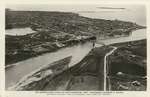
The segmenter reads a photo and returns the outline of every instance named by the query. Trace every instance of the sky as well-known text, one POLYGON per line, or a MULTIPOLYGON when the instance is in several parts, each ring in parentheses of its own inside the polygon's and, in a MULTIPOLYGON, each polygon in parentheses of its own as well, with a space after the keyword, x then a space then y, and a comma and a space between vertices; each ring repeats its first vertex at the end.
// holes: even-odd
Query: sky
POLYGON ((120 8, 124 8, 128 10, 144 10, 144 6, 140 5, 45 5, 47 4, 40 5, 36 5, 30 4, 26 5, 20 4, 21 5, 14 4, 16 5, 8 5, 5 7, 15 10, 22 10, 37 11, 61 11, 70 12, 85 11, 105 11, 110 10, 112 11, 117 10, 115 11, 120 10, 124 10, 122 9, 118 9, 120 8), (110 9, 110 8, 114 8, 115 9, 110 9), (108 6, 108 10, 107 8, 108 6))

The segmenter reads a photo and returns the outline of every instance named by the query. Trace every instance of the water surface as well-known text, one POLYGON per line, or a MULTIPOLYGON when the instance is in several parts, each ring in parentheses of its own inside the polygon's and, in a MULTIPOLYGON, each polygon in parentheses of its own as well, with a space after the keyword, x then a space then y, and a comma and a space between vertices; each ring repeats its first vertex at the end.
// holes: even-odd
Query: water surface
POLYGON ((124 42, 133 41, 139 40, 146 39, 146 29, 142 29, 134 31, 133 31, 131 35, 129 36, 117 38, 108 39, 104 40, 97 39, 97 43, 103 43, 107 45, 115 43, 120 43, 124 42))
POLYGON ((5 30, 6 35, 12 35, 16 36, 17 34, 17 36, 24 35, 32 33, 35 33, 37 31, 33 31, 31 28, 27 27, 25 28, 14 28, 5 30))
POLYGON ((62 59, 69 56, 72 56, 72 59, 70 64, 69 65, 71 66, 75 64, 84 58, 84 57, 92 48, 92 43, 88 42, 89 43, 75 45, 75 46, 63 48, 55 52, 51 53, 44 54, 40 56, 28 59, 29 60, 26 60, 12 64, 13 65, 15 66, 6 69, 6 88, 11 86, 15 84, 18 81, 24 76, 44 65, 46 65, 58 60, 62 59))

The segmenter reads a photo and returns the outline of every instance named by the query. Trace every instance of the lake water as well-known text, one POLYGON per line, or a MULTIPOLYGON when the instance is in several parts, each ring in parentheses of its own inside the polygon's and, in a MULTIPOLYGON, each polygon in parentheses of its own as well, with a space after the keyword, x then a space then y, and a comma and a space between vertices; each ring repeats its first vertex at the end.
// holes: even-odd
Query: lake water
POLYGON ((17 36, 21 35, 24 35, 32 33, 35 33, 37 31, 33 31, 31 28, 27 27, 28 28, 18 28, 8 29, 5 31, 6 35, 19 35, 17 36))

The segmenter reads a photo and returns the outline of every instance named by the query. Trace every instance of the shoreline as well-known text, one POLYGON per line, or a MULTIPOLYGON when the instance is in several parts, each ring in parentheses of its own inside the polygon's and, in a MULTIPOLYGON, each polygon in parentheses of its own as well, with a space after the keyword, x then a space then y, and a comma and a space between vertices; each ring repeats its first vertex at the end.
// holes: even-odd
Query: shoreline
MULTIPOLYGON (((71 46, 75 46, 75 45, 82 44, 82 43, 85 43, 90 41, 93 40, 92 38, 94 38, 94 37, 89 37, 85 39, 79 39, 79 40, 71 40, 66 42, 66 44, 69 44, 71 42, 71 45, 66 45, 67 46, 60 47, 52 51, 46 51, 46 52, 40 53, 35 56, 32 56, 18 61, 16 62, 14 62, 5 66, 5 69, 7 69, 17 65, 10 65, 18 62, 24 61, 24 60, 27 60, 31 58, 34 58, 43 55, 43 54, 52 53, 52 52, 56 52, 62 48, 66 48, 71 46), (73 42, 73 41, 75 41, 73 42), (72 43, 74 43, 72 44, 72 43)), ((100 39, 100 40, 109 40, 109 39, 116 39, 116 38, 129 37, 130 36, 130 34, 129 35, 121 35, 121 36, 117 36, 117 37, 109 37, 109 38, 105 38, 103 37, 104 39, 100 39)), ((135 29, 130 32, 131 34, 133 31, 136 31, 136 30, 142 30, 138 28, 138 29, 135 29)), ((142 28, 142 29, 145 29, 145 28, 142 28)), ((111 45, 111 44, 110 45, 111 45)))
MULTIPOLYGON (((77 45, 82 44, 88 42, 92 40, 93 39, 90 39, 94 37, 90 37, 86 39, 77 40, 72 40, 68 42, 69 43, 70 42, 74 43, 72 42, 75 41, 75 43, 70 45, 65 45, 67 46, 60 47, 52 51, 43 52, 38 54, 35 56, 28 57, 24 59, 20 60, 16 62, 11 63, 7 65, 5 65, 5 69, 10 68, 14 66, 17 66, 15 65, 10 65, 12 64, 26 60, 31 59, 29 58, 33 58, 44 55, 44 54, 56 52, 61 49, 64 48, 65 48, 77 45)), ((66 44, 67 44, 67 43, 66 43, 66 44)))

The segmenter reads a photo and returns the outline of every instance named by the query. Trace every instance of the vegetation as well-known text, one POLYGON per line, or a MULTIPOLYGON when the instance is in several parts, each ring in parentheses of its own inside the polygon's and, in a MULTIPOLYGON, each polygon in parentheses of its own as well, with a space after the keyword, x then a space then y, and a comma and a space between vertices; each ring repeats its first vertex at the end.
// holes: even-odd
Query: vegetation
POLYGON ((111 87, 111 90, 132 90, 141 91, 146 90, 146 78, 147 72, 146 74, 147 68, 147 61, 146 63, 147 58, 146 45, 146 40, 139 40, 141 41, 136 41, 123 43, 113 44, 119 48, 114 52, 114 54, 110 56, 108 60, 109 62, 109 76, 110 80, 109 83, 111 87))
POLYGON ((115 20, 94 19, 80 16, 79 15, 75 13, 65 12, 56 12, 36 11, 11 11, 10 9, 6 9, 6 29, 16 28, 20 28, 29 27, 36 31, 36 33, 20 36, 14 36, 6 35, 6 64, 10 64, 35 56, 48 52, 51 52, 63 47, 70 46, 71 44, 75 44, 80 42, 80 41, 84 42, 91 39, 94 39, 95 36, 100 35, 100 37, 107 37, 105 36, 113 37, 116 35, 122 36, 123 35, 129 35, 129 33, 133 30, 143 28, 143 27, 138 25, 134 23, 115 20))

